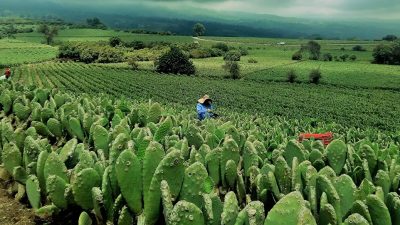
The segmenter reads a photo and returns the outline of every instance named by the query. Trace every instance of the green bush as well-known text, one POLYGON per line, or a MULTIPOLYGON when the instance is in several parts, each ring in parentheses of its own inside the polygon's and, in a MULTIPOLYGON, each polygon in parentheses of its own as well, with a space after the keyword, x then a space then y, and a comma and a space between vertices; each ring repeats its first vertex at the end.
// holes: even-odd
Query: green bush
POLYGON ((352 55, 349 57, 350 61, 356 61, 357 57, 356 55, 352 55))
POLYGON ((212 48, 220 49, 221 50, 225 52, 228 52, 229 50, 229 48, 227 44, 220 42, 221 43, 217 43, 212 46, 212 48))
POLYGON ((180 49, 176 47, 172 47, 171 50, 164 54, 155 62, 156 70, 157 72, 161 73, 165 73, 182 74, 191 75, 195 73, 195 68, 192 61, 189 60, 188 56, 185 55, 180 49))
POLYGON ((127 59, 127 62, 131 69, 133 70, 137 70, 139 69, 139 65, 136 60, 135 58, 131 57, 127 59))
POLYGON ((297 77, 297 75, 295 71, 293 70, 295 69, 292 69, 288 71, 287 76, 287 81, 291 83, 294 83, 296 81, 297 77))
POLYGON ((232 79, 239 79, 240 77, 240 66, 237 61, 225 61, 225 65, 223 67, 227 72, 228 70, 229 75, 228 77, 232 79))
POLYGON ((317 84, 319 84, 322 77, 322 74, 319 68, 317 69, 315 69, 311 70, 310 74, 309 75, 309 79, 310 83, 317 84))
POLYGON ((248 61, 248 63, 252 63, 255 64, 259 62, 255 59, 254 58, 250 58, 248 61))
POLYGON ((241 57, 241 53, 239 51, 233 50, 234 51, 230 51, 226 53, 223 59, 226 61, 240 61, 241 57))
POLYGON ((325 53, 323 56, 323 61, 332 61, 333 59, 333 58, 332 54, 328 53, 325 53))
POLYGON ((298 61, 302 60, 303 57, 301 52, 299 51, 295 52, 292 56, 292 60, 297 60, 298 61))
POLYGON ((341 55, 339 58, 344 62, 346 62, 349 57, 349 55, 347 54, 343 54, 345 55, 341 55))
POLYGON ((366 51, 366 50, 363 46, 359 45, 357 45, 353 47, 352 50, 355 51, 366 51))
POLYGON ((115 47, 121 44, 122 42, 120 38, 118 37, 111 37, 109 40, 109 44, 111 47, 115 47))

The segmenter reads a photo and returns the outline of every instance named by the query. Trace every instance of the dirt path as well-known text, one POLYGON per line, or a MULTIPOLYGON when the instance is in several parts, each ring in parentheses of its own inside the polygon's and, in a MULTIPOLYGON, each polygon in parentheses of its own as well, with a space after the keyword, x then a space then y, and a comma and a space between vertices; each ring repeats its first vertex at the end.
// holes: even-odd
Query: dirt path
POLYGON ((15 200, 15 199, 11 198, 3 188, 3 186, 0 186, 0 224, 3 225, 35 225, 34 219, 34 215, 31 209, 26 208, 25 206, 15 200))

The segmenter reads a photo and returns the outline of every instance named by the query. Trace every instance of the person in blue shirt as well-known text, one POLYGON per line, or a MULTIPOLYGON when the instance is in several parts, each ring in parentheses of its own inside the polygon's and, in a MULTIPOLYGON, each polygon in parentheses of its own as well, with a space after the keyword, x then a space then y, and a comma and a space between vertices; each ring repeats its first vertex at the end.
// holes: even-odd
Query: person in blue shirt
POLYGON ((201 121, 208 118, 216 118, 217 116, 218 115, 213 112, 212 99, 207 95, 204 96, 198 100, 197 107, 197 111, 198 119, 201 121))

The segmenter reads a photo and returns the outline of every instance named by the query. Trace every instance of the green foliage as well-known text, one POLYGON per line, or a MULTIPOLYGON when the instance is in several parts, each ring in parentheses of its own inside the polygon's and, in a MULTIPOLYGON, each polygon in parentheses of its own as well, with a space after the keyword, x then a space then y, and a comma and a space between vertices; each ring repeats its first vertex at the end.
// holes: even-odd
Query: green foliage
POLYGON ((193 34, 196 36, 203 36, 205 34, 206 30, 205 26, 204 25, 200 23, 196 23, 193 28, 193 34))
POLYGON ((156 64, 156 71, 160 73, 165 73, 182 74, 191 75, 195 73, 195 68, 193 64, 188 58, 188 57, 184 55, 180 49, 176 47, 172 47, 170 51, 161 56, 158 60, 156 64))
POLYGON ((242 55, 240 51, 234 50, 230 50, 232 51, 227 52, 223 58, 226 61, 240 61, 242 55))
POLYGON ((292 56, 292 60, 294 60, 299 61, 303 59, 303 53, 302 55, 301 51, 299 51, 295 52, 292 56))
POLYGON ((288 71, 287 74, 287 81, 291 83, 294 83, 296 81, 297 77, 297 76, 296 72, 292 69, 288 71))
POLYGON ((382 64, 396 65, 400 65, 400 41, 395 41, 388 45, 390 46, 381 44, 375 47, 373 51, 373 59, 374 57, 373 63, 382 64))
POLYGON ((309 75, 309 79, 310 83, 317 84, 319 84, 321 79, 322 79, 322 74, 319 68, 317 69, 315 69, 311 70, 310 74, 309 75))
POLYGON ((120 37, 111 37, 109 40, 109 44, 111 47, 115 47, 120 45, 122 41, 120 37))

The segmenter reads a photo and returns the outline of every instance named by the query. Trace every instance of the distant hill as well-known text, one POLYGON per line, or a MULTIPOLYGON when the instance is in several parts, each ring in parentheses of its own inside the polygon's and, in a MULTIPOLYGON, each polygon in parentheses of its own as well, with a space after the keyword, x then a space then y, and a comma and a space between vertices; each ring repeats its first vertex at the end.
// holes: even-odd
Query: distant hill
POLYGON ((347 21, 333 22, 325 20, 317 20, 281 17, 272 15, 244 13, 226 12, 184 10, 180 11, 158 7, 152 7, 141 5, 134 7, 126 7, 119 5, 113 5, 105 7, 96 5, 84 6, 65 3, 58 3, 42 1, 32 2, 20 0, 2 0, 0 12, 0 16, 16 15, 33 18, 47 18, 56 17, 73 22, 84 22, 86 18, 97 16, 107 25, 113 28, 128 29, 142 29, 154 31, 169 31, 176 34, 183 35, 192 35, 192 26, 197 22, 201 22, 206 25, 207 31, 206 35, 217 36, 238 36, 261 37, 304 38, 312 38, 319 37, 323 38, 346 39, 352 38, 361 39, 378 39, 387 34, 391 34, 395 31, 398 31, 398 21, 347 21))

